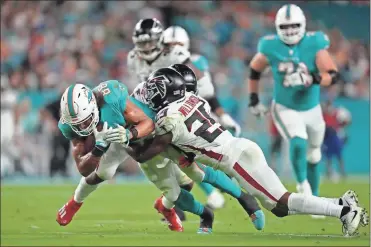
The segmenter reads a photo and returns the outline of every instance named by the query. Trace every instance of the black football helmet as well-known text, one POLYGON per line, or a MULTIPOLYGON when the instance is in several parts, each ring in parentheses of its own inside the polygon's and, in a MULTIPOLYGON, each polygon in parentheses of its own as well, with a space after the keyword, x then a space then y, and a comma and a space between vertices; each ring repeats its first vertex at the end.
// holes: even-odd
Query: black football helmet
POLYGON ((135 27, 132 38, 136 50, 140 57, 148 61, 152 61, 154 59, 162 52, 164 47, 163 42, 163 26, 157 19, 153 18, 151 19, 143 19, 138 22, 135 27))
POLYGON ((145 97, 151 110, 158 111, 165 107, 169 104, 185 97, 185 93, 186 89, 184 79, 181 74, 173 69, 169 68, 161 68, 151 74, 145 84, 145 97))
POLYGON ((191 68, 184 64, 174 64, 169 67, 170 68, 175 70, 183 76, 185 83, 186 87, 186 91, 189 92, 193 93, 197 95, 198 94, 197 83, 197 79, 195 74, 191 68))

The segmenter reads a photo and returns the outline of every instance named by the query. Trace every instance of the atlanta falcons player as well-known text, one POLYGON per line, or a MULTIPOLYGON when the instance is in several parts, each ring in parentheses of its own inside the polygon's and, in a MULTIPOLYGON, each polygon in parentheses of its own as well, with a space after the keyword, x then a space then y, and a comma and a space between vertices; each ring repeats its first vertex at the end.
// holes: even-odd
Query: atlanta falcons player
POLYGON ((179 159, 179 163, 185 166, 194 160, 223 171, 230 176, 236 178, 241 187, 258 198, 264 207, 278 217, 299 214, 306 214, 332 216, 341 220, 343 227, 343 234, 348 237, 356 234, 359 226, 366 226, 368 222, 368 215, 364 208, 359 207, 358 200, 343 200, 347 193, 342 198, 327 198, 290 192, 286 189, 272 169, 267 164, 263 152, 257 144, 247 139, 234 137, 219 124, 210 117, 210 106, 205 100, 194 94, 186 92, 185 80, 180 74, 169 68, 162 68, 155 72, 147 81, 145 88, 148 105, 157 112, 156 121, 156 137, 144 152, 131 155, 139 162, 143 162, 164 151, 168 145, 172 144, 182 150, 184 156, 179 159))
MULTIPOLYGON (((207 78, 208 74, 198 69, 191 61, 191 56, 189 51, 181 45, 164 43, 164 33, 162 24, 157 19, 153 18, 154 19, 141 19, 136 25, 134 29, 132 38, 135 46, 134 49, 129 52, 127 59, 128 68, 131 78, 139 83, 147 80, 147 79, 152 72, 160 68, 170 66, 174 64, 185 64, 191 68, 195 73, 199 81, 208 80, 207 78)), ((221 193, 210 185, 203 183, 198 184, 208 197, 207 203, 210 208, 216 209, 223 208, 225 201, 221 193)), ((239 134, 240 128, 228 114, 224 114, 225 124, 224 126, 229 129, 234 130, 239 134), (233 121, 226 121, 230 119, 233 121)), ((179 215, 182 220, 184 219, 180 211, 179 215)))

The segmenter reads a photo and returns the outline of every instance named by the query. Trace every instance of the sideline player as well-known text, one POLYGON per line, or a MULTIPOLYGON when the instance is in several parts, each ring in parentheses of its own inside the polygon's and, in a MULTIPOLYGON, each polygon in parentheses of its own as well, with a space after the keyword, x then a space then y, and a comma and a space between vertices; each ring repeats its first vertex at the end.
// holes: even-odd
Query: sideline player
POLYGON ((210 107, 205 100, 191 93, 186 92, 184 79, 180 74, 169 68, 163 68, 152 74, 145 85, 146 99, 150 107, 157 112, 156 121, 156 135, 153 141, 144 152, 136 153, 132 150, 128 150, 138 162, 143 162, 164 151, 169 144, 174 145, 183 151, 183 157, 179 157, 179 163, 185 165, 190 164, 195 160, 212 167, 223 171, 230 176, 236 178, 240 186, 259 199, 265 208, 279 217, 298 214, 324 215, 339 218, 343 225, 343 235, 350 236, 356 234, 359 225, 364 226, 368 224, 368 216, 364 208, 359 207, 357 198, 350 196, 352 191, 347 191, 342 198, 326 198, 303 194, 288 192, 272 169, 267 164, 263 152, 257 144, 244 138, 235 138, 209 115, 210 107))
POLYGON ((277 34, 264 36, 260 40, 258 46, 258 52, 253 58, 250 64, 251 73, 248 82, 250 97, 249 107, 253 114, 260 116, 266 113, 266 108, 260 103, 258 85, 261 73, 270 65, 274 80, 274 93, 272 107, 272 114, 274 122, 281 136, 289 142, 290 148, 290 157, 297 180, 297 192, 319 196, 321 150, 321 146, 324 138, 325 128, 320 102, 320 86, 330 86, 338 81, 339 75, 336 66, 327 50, 330 42, 327 36, 322 32, 312 32, 306 31, 306 19, 302 10, 294 4, 286 4, 278 10, 275 21, 277 34))

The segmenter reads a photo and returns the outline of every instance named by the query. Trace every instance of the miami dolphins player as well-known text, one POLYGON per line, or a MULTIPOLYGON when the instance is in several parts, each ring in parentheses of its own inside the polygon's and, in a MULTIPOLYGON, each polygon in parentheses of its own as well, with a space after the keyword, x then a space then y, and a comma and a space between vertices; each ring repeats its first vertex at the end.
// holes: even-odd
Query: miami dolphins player
MULTIPOLYGON (((249 107, 253 114, 260 116, 266 114, 266 107, 260 103, 258 95, 258 84, 261 74, 266 67, 271 66, 274 80, 274 93, 272 107, 272 114, 274 122, 281 136, 290 142, 290 157, 296 177, 298 192, 319 196, 320 175, 321 145, 324 137, 325 125, 320 104, 320 87, 333 85, 338 81, 339 75, 336 66, 327 50, 330 44, 327 35, 320 31, 314 32, 306 31, 306 19, 302 10, 294 4, 287 4, 279 9, 276 16, 275 23, 277 34, 262 37, 258 44, 258 52, 253 58, 250 64, 251 73, 248 81, 250 96, 249 107)), ((352 192, 352 196, 357 196, 352 192)))
MULTIPOLYGON (((222 125, 229 130, 236 136, 240 136, 241 132, 241 128, 239 124, 227 113, 224 110, 221 106, 216 96, 216 91, 213 84, 211 75, 209 71, 209 67, 208 60, 203 56, 199 54, 192 53, 190 57, 190 61, 193 65, 196 68, 203 73, 203 77, 202 77, 197 80, 197 94, 201 97, 207 100, 211 107, 213 113, 213 117, 217 119, 222 125)), ((169 26, 164 32, 164 43, 170 45, 179 45, 190 51, 190 39, 188 34, 186 30, 179 26, 169 26)), ((204 183, 199 185, 208 196, 208 205, 212 205, 218 208, 222 207, 224 204, 224 199, 222 195, 214 188, 208 184, 204 183)))
MULTIPOLYGON (((86 177, 82 178, 73 198, 59 210, 57 217, 58 224, 67 225, 81 206, 84 199, 97 188, 98 184, 105 180, 112 178, 118 166, 128 156, 124 149, 128 142, 134 142, 138 139, 144 137, 150 138, 150 135, 154 129, 153 121, 154 113, 146 106, 128 95, 126 86, 114 80, 102 83, 92 91, 87 87, 81 84, 73 85, 67 88, 61 99, 61 119, 59 126, 63 134, 72 141, 74 148, 74 156, 80 173, 86 177), (84 155, 85 146, 82 137, 90 137, 93 133, 95 137, 95 146, 92 151, 84 155), (130 123, 134 126, 119 135, 109 132, 118 126, 125 126, 130 123), (104 121, 103 131, 99 132, 96 128, 98 121, 104 121), (114 143, 110 144, 111 140, 116 141, 122 139, 125 145, 114 143)), ((176 231, 183 231, 183 227, 173 208, 174 204, 183 210, 199 215, 201 220, 199 233, 211 232, 214 213, 193 198, 189 192, 178 186, 184 184, 188 184, 193 181, 185 176, 179 178, 174 171, 178 167, 172 162, 163 156, 157 156, 152 160, 140 165, 146 176, 163 192, 164 196, 156 200, 155 207, 159 212, 163 214, 169 223, 169 229, 176 231)), ((241 203, 244 207, 246 195, 240 191, 226 175, 211 169, 207 173, 208 177, 202 172, 203 179, 208 181, 232 194, 240 193, 241 203)), ((198 176, 199 170, 193 169, 194 173, 198 176)))

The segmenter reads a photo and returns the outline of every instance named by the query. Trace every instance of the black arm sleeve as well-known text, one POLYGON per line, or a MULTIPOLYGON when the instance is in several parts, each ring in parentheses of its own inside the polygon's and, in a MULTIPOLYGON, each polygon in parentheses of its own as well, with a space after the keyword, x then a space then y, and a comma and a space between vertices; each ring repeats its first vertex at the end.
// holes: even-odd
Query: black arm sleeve
POLYGON ((210 106, 212 111, 214 112, 216 109, 220 107, 220 104, 216 96, 215 95, 211 98, 207 99, 208 102, 210 106))

